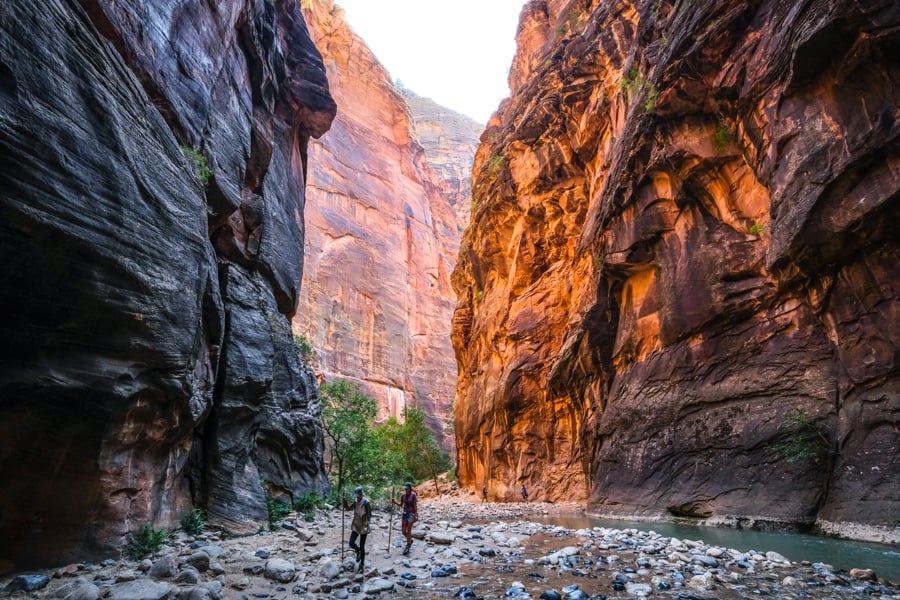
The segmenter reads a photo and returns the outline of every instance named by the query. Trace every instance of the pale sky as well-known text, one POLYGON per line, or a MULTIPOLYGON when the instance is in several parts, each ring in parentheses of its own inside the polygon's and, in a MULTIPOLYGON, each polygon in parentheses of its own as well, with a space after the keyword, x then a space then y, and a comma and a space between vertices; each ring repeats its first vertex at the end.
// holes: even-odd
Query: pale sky
POLYGON ((515 51, 515 36, 519 13, 526 0, 335 0, 345 11, 347 20, 356 33, 364 40, 394 80, 401 80, 405 88, 485 124, 502 99, 508 96, 507 74, 515 51))

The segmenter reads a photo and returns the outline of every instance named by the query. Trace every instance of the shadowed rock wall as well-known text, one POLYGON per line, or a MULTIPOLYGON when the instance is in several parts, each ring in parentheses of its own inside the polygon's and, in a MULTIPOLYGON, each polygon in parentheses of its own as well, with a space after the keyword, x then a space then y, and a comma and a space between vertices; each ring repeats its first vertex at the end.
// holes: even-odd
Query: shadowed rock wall
POLYGON ((900 540, 900 461, 900 335, 898 294, 900 77, 900 12, 894 2, 728 2, 531 1, 523 9, 510 79, 511 93, 486 128, 476 160, 473 222, 464 237, 453 280, 460 299, 454 318, 454 343, 460 371, 455 412, 461 482, 474 487, 487 483, 493 496, 509 500, 523 481, 538 499, 586 498, 592 511, 610 515, 677 515, 737 521, 812 524, 860 538, 900 540), (813 424, 801 443, 812 455, 791 463, 775 448, 791 440, 790 421, 799 409, 813 424))
POLYGON ((306 10, 314 39, 321 50, 339 113, 328 133, 310 144, 311 163, 307 209, 306 264, 300 309, 292 322, 296 332, 307 337, 316 351, 316 371, 329 379, 338 377, 352 380, 379 403, 379 419, 399 415, 408 404, 423 409, 428 426, 444 449, 453 452, 452 406, 457 372, 450 339, 450 320, 456 300, 450 281, 462 228, 461 218, 468 213, 470 193, 463 188, 470 174, 479 125, 445 108, 429 120, 427 111, 412 111, 382 65, 345 21, 342 8, 324 0, 306 10))
POLYGON ((126 534, 147 523, 169 528, 195 505, 208 509, 210 521, 236 532, 256 530, 267 514, 261 478, 270 481, 271 493, 291 495, 325 488, 316 381, 294 351, 288 322, 296 307, 302 269, 303 211, 307 139, 325 132, 335 113, 321 60, 295 2, 256 0, 208 3, 50 0, 42 3, 8 2, 0 5, 0 308, 0 557, 22 568, 114 553, 126 534), (182 149, 200 151, 212 171, 207 185, 198 178, 199 166, 182 149))

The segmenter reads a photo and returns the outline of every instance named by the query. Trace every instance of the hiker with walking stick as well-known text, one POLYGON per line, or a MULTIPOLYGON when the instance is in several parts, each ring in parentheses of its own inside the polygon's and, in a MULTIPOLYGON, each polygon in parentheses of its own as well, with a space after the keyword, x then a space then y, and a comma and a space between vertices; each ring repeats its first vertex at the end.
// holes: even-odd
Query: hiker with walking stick
POLYGON ((358 562, 358 567, 357 572, 361 573, 364 571, 365 551, 365 544, 369 532, 371 517, 371 505, 368 499, 364 496, 362 487, 356 487, 355 492, 355 500, 352 504, 348 503, 346 497, 342 498, 344 511, 353 510, 353 517, 351 523, 351 532, 349 540, 349 545, 356 553, 356 558, 358 562), (359 545, 355 544, 358 537, 359 545))
POLYGON ((405 537, 407 542, 402 554, 408 556, 412 543, 412 527, 414 522, 418 520, 417 494, 412 489, 412 485, 409 481, 404 484, 405 493, 400 498, 400 502, 394 502, 393 497, 391 502, 402 507, 402 512, 401 522, 402 526, 402 532, 405 537))

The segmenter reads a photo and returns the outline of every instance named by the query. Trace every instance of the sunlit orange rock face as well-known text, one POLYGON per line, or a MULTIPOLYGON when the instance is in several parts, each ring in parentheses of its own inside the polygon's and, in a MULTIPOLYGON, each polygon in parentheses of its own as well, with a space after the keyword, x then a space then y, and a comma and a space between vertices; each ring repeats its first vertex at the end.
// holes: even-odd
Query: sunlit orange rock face
MULTIPOLYGON (((306 335, 316 350, 316 369, 328 379, 340 377, 357 382, 365 393, 379 400, 380 418, 398 416, 406 405, 416 405, 426 412, 428 423, 445 449, 454 450, 451 409, 457 373, 450 338, 450 321, 456 301, 450 283, 462 227, 453 204, 460 205, 467 214, 471 196, 460 197, 458 182, 439 177, 429 164, 430 156, 439 156, 436 146, 427 158, 412 113, 386 71, 345 21, 342 9, 329 2, 315 2, 305 11, 315 43, 322 53, 338 114, 328 135, 311 143, 306 208, 305 264, 299 309, 293 323, 294 333, 306 335)), ((468 136, 469 159, 457 177, 470 178, 478 127, 473 121, 468 136)))
POLYGON ((755 520, 811 525, 861 538, 897 540, 900 519, 900 408, 900 202, 898 15, 893 2, 700 2, 571 2, 530 1, 522 11, 510 95, 487 126, 476 158, 471 225, 464 237, 453 283, 461 299, 454 316, 453 339, 460 370, 455 415, 461 481, 470 486, 488 485, 490 496, 510 500, 525 482, 533 498, 586 500, 594 512, 610 515, 709 517, 748 525, 755 520), (805 453, 789 462, 784 446, 796 440, 805 453))

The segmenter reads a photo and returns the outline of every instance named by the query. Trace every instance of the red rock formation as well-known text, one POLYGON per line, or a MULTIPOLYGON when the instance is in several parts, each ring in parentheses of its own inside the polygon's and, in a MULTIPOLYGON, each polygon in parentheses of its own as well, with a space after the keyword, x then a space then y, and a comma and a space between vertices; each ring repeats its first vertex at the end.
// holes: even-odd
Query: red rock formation
MULTIPOLYGON (((456 300, 449 281, 462 229, 451 203, 461 204, 467 212, 469 203, 458 182, 470 176, 470 170, 461 167, 443 179, 435 174, 416 135, 416 126, 409 108, 389 76, 364 43, 347 25, 342 10, 331 2, 313 2, 307 12, 313 37, 322 53, 339 113, 329 133, 311 144, 308 201, 306 211, 306 260, 301 293, 301 307, 293 321, 294 332, 307 336, 317 352, 317 369, 327 377, 352 379, 379 402, 381 417, 398 416, 406 404, 420 406, 429 416, 429 425, 445 450, 454 449, 451 414, 456 372, 450 339, 450 320, 456 300)), ((430 157, 460 154, 455 148, 441 154, 435 150, 430 157)))
POLYGON ((302 266, 302 220, 307 139, 326 130, 335 113, 322 62, 310 39, 296 1, 226 0, 211 3, 120 0, 0 2, 0 260, 4 275, 0 293, 0 523, 0 563, 14 562, 19 569, 115 555, 129 534, 146 524, 169 529, 195 506, 207 509, 210 521, 234 531, 256 531, 267 518, 266 491, 292 496, 327 489, 315 378, 296 355, 288 322, 295 309, 302 266))
POLYGON ((524 481, 537 499, 582 498, 598 513, 617 515, 682 515, 809 524, 872 539, 900 539, 900 454, 900 329, 898 293, 900 77, 896 2, 727 2, 534 0, 523 9, 510 82, 512 94, 489 123, 476 159, 473 215, 452 280, 461 300, 454 317, 454 344, 461 370, 455 414, 461 482, 510 499, 524 481), (799 410, 812 421, 801 446, 814 456, 788 462, 777 446, 791 440, 790 418, 799 410))
POLYGON ((472 169, 475 153, 479 144, 479 135, 484 128, 471 118, 441 106, 430 99, 418 96, 411 90, 400 87, 399 91, 409 107, 414 121, 413 137, 422 145, 428 163, 436 175, 439 183, 455 214, 460 231, 468 223, 471 207, 472 169))

